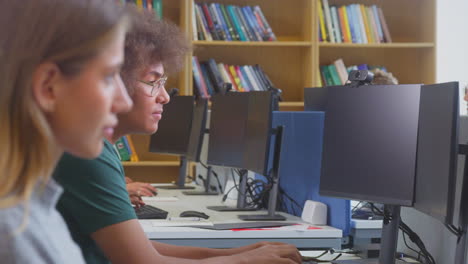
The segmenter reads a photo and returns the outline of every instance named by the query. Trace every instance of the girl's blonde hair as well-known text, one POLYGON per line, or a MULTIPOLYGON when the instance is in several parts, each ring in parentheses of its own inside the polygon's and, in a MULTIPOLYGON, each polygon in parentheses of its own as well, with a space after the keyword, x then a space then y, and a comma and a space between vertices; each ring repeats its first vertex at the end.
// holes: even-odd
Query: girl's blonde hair
POLYGON ((59 149, 55 142, 51 129, 44 114, 40 109, 34 99, 31 87, 31 81, 34 70, 43 62, 55 62, 63 74, 71 77, 79 73, 84 64, 95 56, 112 41, 119 30, 126 30, 128 18, 123 7, 117 5, 115 0, 13 0, 15 1, 0 1, 0 208, 11 207, 22 201, 28 200, 37 184, 47 182, 55 165, 59 149))

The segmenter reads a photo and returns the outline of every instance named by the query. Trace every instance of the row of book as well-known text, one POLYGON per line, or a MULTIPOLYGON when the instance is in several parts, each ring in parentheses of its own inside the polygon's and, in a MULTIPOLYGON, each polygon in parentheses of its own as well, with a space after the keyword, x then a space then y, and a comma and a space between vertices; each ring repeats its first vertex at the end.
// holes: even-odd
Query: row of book
POLYGON ((123 137, 117 140, 114 145, 113 145, 121 161, 130 161, 134 162, 139 161, 138 155, 137 154, 132 140, 130 136, 123 136, 123 137))
POLYGON ((162 0, 119 0, 123 3, 132 3, 143 9, 154 10, 155 14, 156 14, 157 18, 162 18, 162 0))
POLYGON ((203 98, 208 98, 223 89, 226 82, 232 84, 232 89, 239 92, 258 91, 265 91, 269 90, 274 86, 269 78, 259 65, 246 65, 242 66, 236 65, 230 65, 222 63, 218 63, 213 59, 203 62, 199 62, 198 58, 195 55, 192 59, 194 86, 194 94, 203 98))
POLYGON ((361 4, 353 4, 345 6, 330 6, 327 0, 317 0, 319 8, 319 38, 321 42, 340 43, 359 43, 363 44, 372 43, 388 43, 392 42, 391 36, 382 10, 381 8, 375 5, 369 6, 365 6, 361 4))
POLYGON ((259 6, 243 6, 225 5, 217 3, 194 3, 193 13, 192 17, 193 35, 193 40, 202 40, 211 41, 215 40, 226 41, 275 41, 276 37, 272 30, 261 9, 259 6))
POLYGON ((333 64, 320 66, 320 74, 322 78, 321 81, 320 86, 326 85, 324 86, 342 85, 346 84, 348 79, 348 74, 353 70, 367 70, 371 71, 377 68, 383 71, 387 71, 385 67, 379 66, 372 66, 365 64, 355 65, 346 67, 344 63, 343 59, 340 58, 333 62, 333 64))

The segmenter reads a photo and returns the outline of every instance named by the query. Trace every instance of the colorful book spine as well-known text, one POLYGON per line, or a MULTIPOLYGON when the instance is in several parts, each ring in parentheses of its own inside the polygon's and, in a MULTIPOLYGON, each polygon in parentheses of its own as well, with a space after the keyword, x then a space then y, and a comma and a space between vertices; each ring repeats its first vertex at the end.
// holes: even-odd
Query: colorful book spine
POLYGON ((264 27, 267 41, 275 41, 277 40, 276 36, 273 31, 271 27, 265 17, 260 7, 258 5, 254 7, 254 14, 259 17, 264 27))
POLYGON ((205 83, 203 77, 198 59, 196 56, 192 56, 192 61, 193 75, 194 83, 196 86, 198 94, 203 98, 209 98, 208 91, 205 83))
POLYGON ((392 42, 392 38, 391 38, 387 23, 386 22, 383 12, 381 8, 378 8, 379 17, 380 21, 381 24, 383 29, 385 42, 390 43, 392 42))
POLYGON ((329 38, 331 43, 335 43, 336 42, 333 28, 332 23, 330 9, 329 5, 328 0, 322 0, 324 11, 325 18, 325 22, 327 26, 327 30, 329 38))
POLYGON ((115 143, 115 145, 118 151, 119 155, 121 159, 121 161, 130 161, 130 155, 126 146, 125 145, 124 140, 121 138, 119 138, 115 143))
POLYGON ((379 39, 381 43, 384 42, 384 36, 382 26, 380 22, 379 14, 378 9, 376 5, 374 5, 373 4, 372 9, 374 15, 375 21, 377 25, 379 39))
POLYGON ((358 5, 360 14, 362 19, 362 24, 364 28, 365 33, 368 43, 375 43, 375 40, 374 42, 373 37, 371 34, 369 25, 366 12, 365 13, 365 9, 364 5, 360 5, 362 4, 358 5))
MULTIPOLYGON (((163 11, 162 0, 153 0, 152 5, 154 12, 155 10, 155 14, 160 20, 163 16, 163 11)), ((147 0, 149 1, 151 0, 147 0)))
POLYGON ((330 11, 333 24, 333 27, 335 35, 335 39, 337 43, 341 43, 343 42, 342 38, 341 27, 339 23, 338 16, 338 12, 336 6, 332 6, 331 8, 330 6, 330 11))
POLYGON ((131 154, 130 161, 134 162, 138 162, 139 161, 139 157, 138 156, 132 139, 131 136, 127 136, 129 135, 125 136, 126 139, 131 152, 131 154))
POLYGON ((240 22, 232 5, 228 5, 226 8, 228 12, 228 13, 232 19, 233 23, 235 28, 238 33, 240 41, 248 41, 247 37, 245 35, 244 30, 243 30, 240 22))
POLYGON ((321 37, 322 42, 328 42, 327 38, 326 25, 324 17, 324 13, 323 6, 321 0, 317 0, 318 2, 319 21, 319 25, 321 37))

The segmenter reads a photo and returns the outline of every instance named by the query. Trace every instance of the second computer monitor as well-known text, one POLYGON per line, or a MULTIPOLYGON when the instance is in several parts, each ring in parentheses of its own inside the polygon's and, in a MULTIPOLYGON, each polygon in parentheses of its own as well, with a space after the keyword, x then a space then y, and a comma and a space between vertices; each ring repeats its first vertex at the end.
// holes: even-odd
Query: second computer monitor
POLYGON ((206 122, 206 114, 207 104, 206 100, 195 101, 194 96, 174 96, 171 100, 164 108, 163 117, 159 122, 157 132, 151 136, 150 147, 150 152, 185 156, 188 160, 197 162, 199 160, 206 122))
POLYGON ((416 176, 415 199, 414 208, 431 216, 436 218, 442 222, 449 224, 453 223, 454 214, 457 172, 459 117, 458 111, 459 106, 458 83, 454 82, 448 83, 421 86, 421 92, 418 143, 418 150, 416 176))
POLYGON ((402 205, 411 206, 413 202, 417 144, 420 93, 421 85, 376 86, 370 85, 355 87, 328 87, 324 128, 324 136, 320 193, 323 195, 382 203, 393 205, 402 205))
POLYGON ((271 92, 249 92, 241 93, 231 92, 224 95, 219 94, 212 97, 212 101, 210 125, 210 134, 208 152, 208 164, 245 169, 266 175, 267 174, 268 158, 270 146, 273 97, 271 92))

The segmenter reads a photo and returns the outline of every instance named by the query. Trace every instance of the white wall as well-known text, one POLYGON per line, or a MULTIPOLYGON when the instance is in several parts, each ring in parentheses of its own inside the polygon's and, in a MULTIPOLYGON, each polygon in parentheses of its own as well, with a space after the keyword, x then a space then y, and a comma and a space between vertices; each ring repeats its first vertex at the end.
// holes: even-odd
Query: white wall
MULTIPOLYGON (((468 0, 437 0, 437 26, 436 24, 437 46, 437 74, 436 78, 437 82, 460 81, 460 87, 463 88, 468 82, 468 21, 466 16, 468 11, 468 0)), ((466 104, 463 100, 463 110, 462 114, 466 114, 466 104)))
MULTIPOLYGON (((459 81, 462 89, 468 82, 468 21, 467 17, 468 7, 468 0, 437 0, 437 59, 437 70, 436 82, 459 81)), ((452 234, 444 227, 442 223, 411 208, 404 208, 402 211, 402 218, 421 238, 438 263, 454 263, 454 259, 456 240, 452 234)), ((408 253, 400 237, 398 249, 408 253)), ((462 114, 466 114, 466 103, 461 101, 462 114)))

